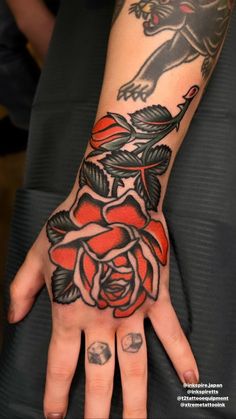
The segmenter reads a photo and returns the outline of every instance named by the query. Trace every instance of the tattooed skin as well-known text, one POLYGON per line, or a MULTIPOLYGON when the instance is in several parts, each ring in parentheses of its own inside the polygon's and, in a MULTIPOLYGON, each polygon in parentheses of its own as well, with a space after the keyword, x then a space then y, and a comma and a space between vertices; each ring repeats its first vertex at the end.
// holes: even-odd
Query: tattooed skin
POLYGON ((142 335, 139 333, 130 333, 128 334, 122 338, 121 344, 122 346, 122 350, 125 352, 135 353, 138 352, 141 347, 143 343, 142 335))
POLYGON ((95 342, 89 346, 87 350, 88 358, 89 363, 91 363, 99 365, 103 365, 108 362, 112 355, 108 344, 103 342, 95 342))
POLYGON ((227 27, 231 10, 233 6, 233 2, 229 0, 142 0, 131 5, 130 9, 130 13, 134 14, 137 19, 142 19, 145 36, 154 36, 166 30, 170 30, 174 32, 172 39, 165 42, 152 53, 147 59, 133 79, 121 87, 118 94, 118 99, 128 100, 130 98, 134 100, 140 99, 144 101, 152 94, 161 75, 165 72, 184 63, 190 62, 201 56, 204 58, 201 70, 204 78, 207 78, 210 73, 219 50, 222 44, 227 27))
POLYGON ((171 159, 171 149, 167 146, 157 144, 178 127, 191 102, 200 89, 195 85, 183 96, 184 102, 178 105, 179 112, 173 117, 168 109, 160 105, 149 106, 130 114, 128 120, 120 114, 108 113, 96 123, 93 129, 90 143, 92 150, 85 158, 80 170, 79 189, 75 200, 69 211, 61 211, 52 216, 47 223, 47 235, 51 245, 49 252, 50 260, 56 267, 52 277, 52 292, 54 301, 63 304, 69 304, 80 298, 89 306, 101 309, 112 308, 114 318, 129 317, 148 299, 157 300, 161 267, 167 264, 168 242, 164 227, 158 217, 158 208, 161 192, 161 185, 159 179, 167 170, 171 159))
POLYGON ((112 24, 114 24, 120 14, 125 2, 125 0, 116 0, 115 2, 115 6, 112 22, 112 24))

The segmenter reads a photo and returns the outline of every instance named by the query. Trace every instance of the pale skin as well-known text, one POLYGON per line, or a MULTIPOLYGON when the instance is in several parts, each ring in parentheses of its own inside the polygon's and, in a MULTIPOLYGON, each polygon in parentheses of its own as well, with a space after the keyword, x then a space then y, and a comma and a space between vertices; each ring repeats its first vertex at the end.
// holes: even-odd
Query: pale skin
MULTIPOLYGON (((115 341, 116 336, 119 363, 121 374, 123 394, 123 418, 147 419, 147 353, 144 330, 144 318, 149 317, 157 336, 163 345, 175 369, 181 383, 197 383, 199 379, 199 372, 194 354, 177 317, 169 295, 169 254, 166 265, 161 266, 158 297, 156 301, 147 298, 145 303, 131 315, 125 318, 114 318, 112 309, 108 307, 104 310, 84 304, 81 298, 68 305, 58 304, 52 301, 51 278, 55 265, 49 260, 48 251, 50 244, 46 235, 46 227, 44 227, 26 257, 25 261, 21 267, 11 285, 11 304, 9 310, 9 321, 14 323, 23 319, 32 307, 37 293, 45 283, 52 303, 52 312, 53 328, 49 351, 44 403, 44 417, 65 418, 67 413, 69 391, 76 367, 80 350, 81 331, 85 332, 86 348, 85 366, 86 370, 86 381, 84 417, 92 419, 109 418, 109 413, 113 386, 115 341), (98 362, 89 352, 94 343, 96 356, 96 345, 102 343, 100 349, 106 347, 105 355, 98 362), (130 346, 130 338, 135 339, 134 344, 130 346)), ((137 67, 144 61, 147 54, 172 35, 168 32, 162 33, 159 38, 147 38, 143 36, 142 28, 137 20, 130 20, 128 10, 132 2, 127 0, 111 31, 104 80, 97 113, 97 121, 108 112, 119 113, 129 120, 129 114, 143 107, 141 100, 124 102, 117 100, 117 92, 124 81, 129 79, 137 67)), ((185 135, 205 87, 201 72, 202 57, 172 70, 160 78, 154 93, 144 105, 160 104, 168 108, 173 115, 178 113, 177 105, 183 102, 183 96, 193 84, 199 86, 199 92, 190 105, 180 124, 178 132, 174 130, 159 143, 171 147, 172 155, 168 169, 160 178, 162 189, 161 196, 155 217, 162 223, 167 237, 168 232, 162 207, 170 173, 176 155, 185 135)), ((79 173, 69 196, 55 211, 68 210, 72 205, 78 190, 79 173)), ((92 150, 89 145, 86 154, 92 150)))

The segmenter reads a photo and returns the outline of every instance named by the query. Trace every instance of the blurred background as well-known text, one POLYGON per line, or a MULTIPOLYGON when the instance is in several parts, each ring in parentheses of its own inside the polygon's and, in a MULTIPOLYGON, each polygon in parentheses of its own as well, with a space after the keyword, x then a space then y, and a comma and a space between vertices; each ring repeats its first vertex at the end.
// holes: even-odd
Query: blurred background
POLYGON ((3 310, 3 283, 11 218, 16 190, 21 187, 23 183, 25 160, 29 130, 31 108, 42 68, 46 58, 61 0, 0 0, 0 345, 2 340, 3 310))

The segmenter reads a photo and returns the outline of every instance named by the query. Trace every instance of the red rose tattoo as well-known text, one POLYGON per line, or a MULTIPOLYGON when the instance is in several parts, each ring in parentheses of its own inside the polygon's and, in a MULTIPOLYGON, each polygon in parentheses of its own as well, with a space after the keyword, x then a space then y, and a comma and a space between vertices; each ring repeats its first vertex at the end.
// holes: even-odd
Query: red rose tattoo
MULTIPOLYGON (((64 231, 62 240, 51 247, 50 253, 51 261, 59 267, 70 272, 70 277, 77 292, 86 304, 100 308, 114 307, 114 317, 125 317, 131 315, 137 308, 141 306, 147 297, 156 300, 158 291, 160 264, 165 265, 167 260, 168 242, 164 229, 160 221, 152 220, 143 209, 143 203, 135 191, 129 191, 117 199, 103 198, 85 187, 80 191, 76 202, 70 211, 69 218, 74 222, 74 230, 64 231)), ((56 225, 49 225, 49 231, 56 230, 56 225)))
POLYGON ((130 115, 130 123, 121 115, 109 113, 95 124, 90 142, 93 149, 86 157, 81 167, 79 180, 80 186, 76 199, 69 211, 61 211, 52 216, 47 223, 47 235, 51 245, 49 252, 50 260, 56 267, 52 277, 52 290, 54 302, 64 304, 71 303, 80 297, 87 305, 101 309, 112 308, 114 318, 129 317, 148 299, 156 300, 158 295, 161 267, 167 264, 168 248, 168 241, 164 227, 158 218, 158 207, 161 191, 159 177, 167 171, 171 157, 171 149, 165 145, 157 145, 161 140, 178 127, 192 100, 198 92, 198 86, 193 86, 184 97, 185 102, 179 105, 180 112, 174 118, 167 109, 159 105, 145 108, 130 115), (132 151, 126 149, 127 143, 132 144, 132 151), (129 182, 129 188, 125 187, 127 178, 129 182))

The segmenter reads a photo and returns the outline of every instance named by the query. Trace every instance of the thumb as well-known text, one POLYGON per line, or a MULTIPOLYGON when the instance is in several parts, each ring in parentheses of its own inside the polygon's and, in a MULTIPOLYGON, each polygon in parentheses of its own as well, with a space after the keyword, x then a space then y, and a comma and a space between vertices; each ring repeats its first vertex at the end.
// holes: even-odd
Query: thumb
POLYGON ((37 294, 44 284, 44 278, 42 270, 42 266, 39 260, 38 256, 33 255, 30 250, 24 262, 20 268, 10 286, 10 304, 8 312, 8 320, 11 324, 19 321, 23 319, 30 310, 34 302, 35 298, 37 294))

